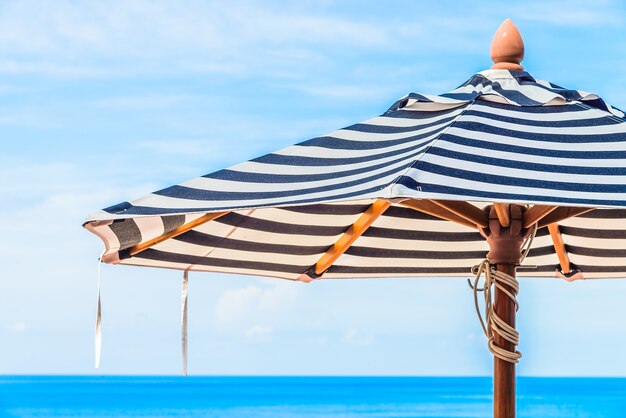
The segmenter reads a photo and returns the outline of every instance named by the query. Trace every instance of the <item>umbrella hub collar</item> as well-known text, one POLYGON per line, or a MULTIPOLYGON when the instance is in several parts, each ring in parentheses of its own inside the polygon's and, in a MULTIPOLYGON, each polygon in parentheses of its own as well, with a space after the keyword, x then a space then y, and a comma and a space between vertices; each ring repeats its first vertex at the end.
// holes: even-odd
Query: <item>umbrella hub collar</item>
POLYGON ((487 255, 487 259, 490 264, 507 264, 517 266, 521 265, 522 257, 522 247, 530 232, 529 228, 523 228, 523 218, 525 207, 518 205, 509 205, 509 225, 504 227, 501 223, 496 210, 493 206, 487 206, 485 209, 489 217, 488 228, 483 228, 480 232, 487 241, 490 249, 487 255))

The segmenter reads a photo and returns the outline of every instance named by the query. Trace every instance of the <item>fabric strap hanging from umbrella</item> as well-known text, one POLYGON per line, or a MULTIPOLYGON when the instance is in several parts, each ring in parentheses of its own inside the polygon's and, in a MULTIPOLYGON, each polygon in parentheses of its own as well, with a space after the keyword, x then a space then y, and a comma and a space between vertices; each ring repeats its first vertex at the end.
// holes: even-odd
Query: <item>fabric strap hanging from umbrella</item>
MULTIPOLYGON (((452 92, 437 96, 412 93, 401 99, 380 116, 226 169, 91 214, 84 226, 102 239, 105 245, 104 263, 257 275, 304 281, 325 278, 436 276, 465 276, 490 253, 486 275, 493 271, 497 280, 514 277, 523 239, 537 233, 519 273, 525 276, 558 276, 569 280, 626 276, 626 121, 623 113, 594 94, 564 88, 534 78, 519 65, 523 57, 523 44, 515 26, 508 20, 498 30, 492 46, 493 68, 477 74, 452 92), (500 249, 499 229, 517 236, 508 242, 514 256, 500 249)), ((517 293, 510 282, 496 289, 496 307, 505 322, 514 327, 514 301, 498 301, 502 289, 517 293)), ((514 377, 514 368, 499 374, 496 359, 496 389, 500 386, 499 376, 514 377)), ((508 405, 495 416, 511 416, 514 406, 508 405)), ((514 353, 514 348, 498 336, 494 341, 514 353)))

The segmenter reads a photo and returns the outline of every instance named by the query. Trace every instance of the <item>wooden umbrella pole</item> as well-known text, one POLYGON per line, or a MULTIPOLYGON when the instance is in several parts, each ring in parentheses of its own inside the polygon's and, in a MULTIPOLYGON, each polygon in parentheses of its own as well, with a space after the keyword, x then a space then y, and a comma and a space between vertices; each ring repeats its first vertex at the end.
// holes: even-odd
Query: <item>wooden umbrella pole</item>
MULTIPOLYGON (((501 222, 502 215, 493 207, 488 208, 489 214, 489 227, 481 231, 486 238, 490 249, 487 258, 490 264, 495 266, 497 271, 515 278, 516 274, 516 268, 520 263, 522 255, 522 245, 528 230, 523 228, 524 208, 518 205, 509 205, 509 225, 505 227, 501 222)), ((496 355, 494 359, 494 418, 514 418, 516 409, 516 377, 515 362, 508 361, 496 355)), ((495 296, 493 311, 498 318, 515 329, 516 305, 515 297, 518 290, 501 281, 495 288, 494 292, 495 296)), ((511 353, 515 353, 516 349, 515 344, 507 340, 498 332, 493 332, 493 343, 497 347, 511 353)))
MULTIPOLYGON (((511 418, 515 417, 516 405, 516 364, 506 361, 494 356, 494 418, 511 418)), ((506 295, 503 291, 496 287, 495 294, 494 310, 496 314, 508 324, 515 327, 516 311, 516 307, 514 301, 506 295)), ((508 351, 515 351, 515 346, 510 342, 506 340, 496 333, 494 336, 494 341, 496 345, 508 351)), ((515 277, 516 271, 516 265, 504 263, 497 263, 497 270, 515 277)), ((504 285, 511 292, 515 292, 511 287, 504 285)))

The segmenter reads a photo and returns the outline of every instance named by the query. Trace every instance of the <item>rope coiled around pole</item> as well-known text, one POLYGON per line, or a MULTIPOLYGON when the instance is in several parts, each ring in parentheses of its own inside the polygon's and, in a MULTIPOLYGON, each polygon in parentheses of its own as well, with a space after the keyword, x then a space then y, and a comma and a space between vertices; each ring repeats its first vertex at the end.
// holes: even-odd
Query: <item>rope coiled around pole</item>
MULTIPOLYGON (((475 307, 477 315, 488 341, 488 348, 495 357, 511 363, 518 363, 523 354, 516 350, 507 350, 495 344, 494 338, 496 334, 517 347, 519 343, 519 332, 497 315, 494 309, 494 299, 492 292, 494 285, 514 302, 516 311, 520 308, 516 296, 519 291, 519 282, 515 277, 495 269, 488 260, 484 260, 479 265, 472 267, 472 272, 475 276, 473 285, 468 278, 469 285, 473 290, 475 307), (484 300, 484 317, 481 313, 478 298, 478 292, 483 292, 484 300), (483 287, 479 287, 479 281, 484 277, 483 287)), ((525 259, 530 249, 537 230, 537 225, 535 225, 531 234, 522 245, 523 249, 520 264, 525 259)))

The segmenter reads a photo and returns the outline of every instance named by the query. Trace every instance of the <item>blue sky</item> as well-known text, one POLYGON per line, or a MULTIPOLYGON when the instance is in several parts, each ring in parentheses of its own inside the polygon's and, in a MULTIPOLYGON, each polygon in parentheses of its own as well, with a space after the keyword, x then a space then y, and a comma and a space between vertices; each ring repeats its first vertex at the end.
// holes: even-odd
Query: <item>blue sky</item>
MULTIPOLYGON (((2 197, 0 225, 5 237, 0 243, 0 373, 153 374, 180 372, 180 273, 173 271, 114 266, 103 266, 103 357, 101 370, 93 370, 93 333, 99 240, 80 227, 86 213, 177 183, 382 113, 394 101, 410 91, 441 93, 456 87, 474 73, 490 67, 489 44, 503 18, 513 18, 526 42, 525 68, 536 76, 566 87, 595 92, 617 107, 626 108, 626 6, 618 1, 453 2, 449 1, 277 2, 72 2, 4 1, 0 3, 0 172, 2 197)), ((196 374, 490 375, 491 359, 474 312, 472 296, 464 280, 436 278, 315 282, 309 285, 262 278, 195 273, 190 276, 189 371, 196 374)), ((626 280, 604 280, 570 283, 549 278, 521 280, 519 324, 524 355, 518 372, 523 375, 626 375, 623 347, 626 343, 626 280)))

